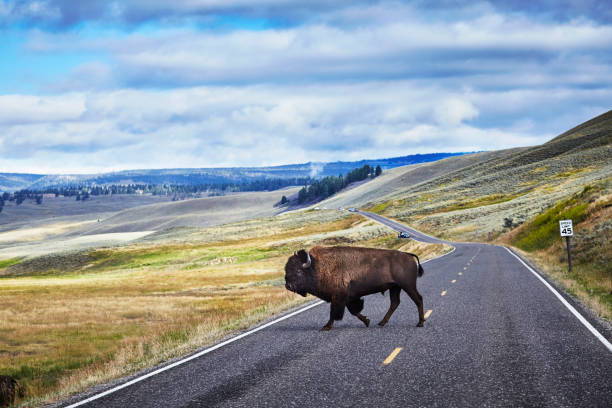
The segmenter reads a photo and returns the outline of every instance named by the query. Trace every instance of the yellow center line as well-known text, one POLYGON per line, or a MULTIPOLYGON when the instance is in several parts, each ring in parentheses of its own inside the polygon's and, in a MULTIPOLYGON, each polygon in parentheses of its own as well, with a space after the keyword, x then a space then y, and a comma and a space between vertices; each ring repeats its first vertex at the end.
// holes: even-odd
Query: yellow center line
POLYGON ((396 347, 391 354, 383 361, 383 365, 387 365, 391 363, 396 356, 402 351, 402 348, 400 347, 396 347))
POLYGON ((441 296, 445 296, 446 295, 446 291, 442 291, 441 296))
POLYGON ((467 270, 467 267, 462 268, 465 270, 467 270))
POLYGON ((462 272, 459 272, 458 275, 462 275, 462 272))
POLYGON ((424 314, 424 318, 426 319, 431 315, 432 311, 433 310, 426 310, 428 311, 424 314))
POLYGON ((453 280, 450 282, 455 283, 456 283, 456 280, 453 280))

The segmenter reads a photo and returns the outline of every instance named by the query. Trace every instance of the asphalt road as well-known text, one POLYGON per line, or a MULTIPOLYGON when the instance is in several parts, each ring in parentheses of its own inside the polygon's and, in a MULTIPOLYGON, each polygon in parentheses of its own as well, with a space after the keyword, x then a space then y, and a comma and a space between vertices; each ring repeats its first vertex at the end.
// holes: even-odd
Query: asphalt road
MULTIPOLYGON (((101 397, 84 404, 93 407, 289 407, 293 406, 330 407, 392 406, 399 407, 481 407, 485 406, 582 407, 610 407, 612 399, 612 352, 562 302, 554 293, 505 248, 482 244, 453 244, 456 248, 452 253, 424 264, 425 275, 418 280, 418 289, 424 298, 425 310, 431 311, 424 328, 417 328, 418 317, 416 305, 402 292, 401 304, 385 328, 373 324, 368 328, 349 313, 328 332, 319 331, 329 317, 328 304, 315 304, 305 311, 269 325, 210 351, 204 350, 200 356, 101 397)), ((375 323, 383 317, 389 305, 388 293, 384 297, 378 294, 366 297, 364 312, 375 323)), ((375 215, 364 213, 398 230, 410 232, 413 238, 429 242, 440 241, 375 215)), ((73 403, 87 397, 81 396, 64 404, 73 403)), ((609 341, 609 333, 599 328, 609 341)))

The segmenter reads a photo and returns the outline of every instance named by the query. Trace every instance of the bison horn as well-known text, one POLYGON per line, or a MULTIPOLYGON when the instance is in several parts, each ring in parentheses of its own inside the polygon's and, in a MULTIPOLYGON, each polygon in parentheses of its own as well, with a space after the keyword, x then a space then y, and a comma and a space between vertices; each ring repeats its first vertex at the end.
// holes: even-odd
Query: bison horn
POLYGON ((312 261, 308 252, 306 252, 307 256, 307 262, 303 264, 302 263, 302 268, 309 268, 311 265, 312 261))

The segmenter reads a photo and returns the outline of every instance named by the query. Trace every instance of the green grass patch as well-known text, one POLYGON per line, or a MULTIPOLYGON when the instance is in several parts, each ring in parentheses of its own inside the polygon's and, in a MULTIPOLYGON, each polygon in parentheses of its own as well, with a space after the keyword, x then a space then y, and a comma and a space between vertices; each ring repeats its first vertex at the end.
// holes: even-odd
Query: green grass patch
POLYGON ((370 208, 369 207, 369 211, 374 212, 372 213, 380 214, 388 207, 394 202, 391 201, 386 202, 380 203, 370 208))
POLYGON ((559 220, 572 219, 574 226, 585 220, 588 216, 587 211, 589 203, 585 202, 587 197, 593 193, 594 189, 592 186, 586 186, 582 192, 558 203, 554 206, 530 221, 520 230, 514 238, 512 244, 524 250, 529 251, 540 250, 550 247, 555 241, 559 240, 559 220))
POLYGON ((22 258, 9 258, 11 259, 0 260, 0 269, 8 268, 9 267, 13 265, 15 265, 21 262, 22 262, 22 258))

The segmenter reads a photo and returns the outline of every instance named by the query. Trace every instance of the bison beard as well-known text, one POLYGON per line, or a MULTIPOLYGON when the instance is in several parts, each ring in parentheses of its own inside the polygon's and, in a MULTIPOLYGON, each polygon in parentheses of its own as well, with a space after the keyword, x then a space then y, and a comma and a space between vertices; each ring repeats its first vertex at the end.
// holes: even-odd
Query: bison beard
POLYGON ((400 293, 402 288, 417 305, 419 316, 419 327, 423 327, 424 319, 422 297, 416 289, 416 279, 424 274, 417 255, 399 251, 356 247, 322 247, 316 246, 308 252, 302 249, 289 258, 285 267, 286 288, 303 296, 309 293, 331 303, 329 320, 322 330, 331 330, 334 320, 342 320, 345 307, 368 327, 371 320, 360 313, 364 305, 363 296, 389 290, 391 303, 389 309, 384 317, 378 324, 384 326, 400 303, 400 293))

